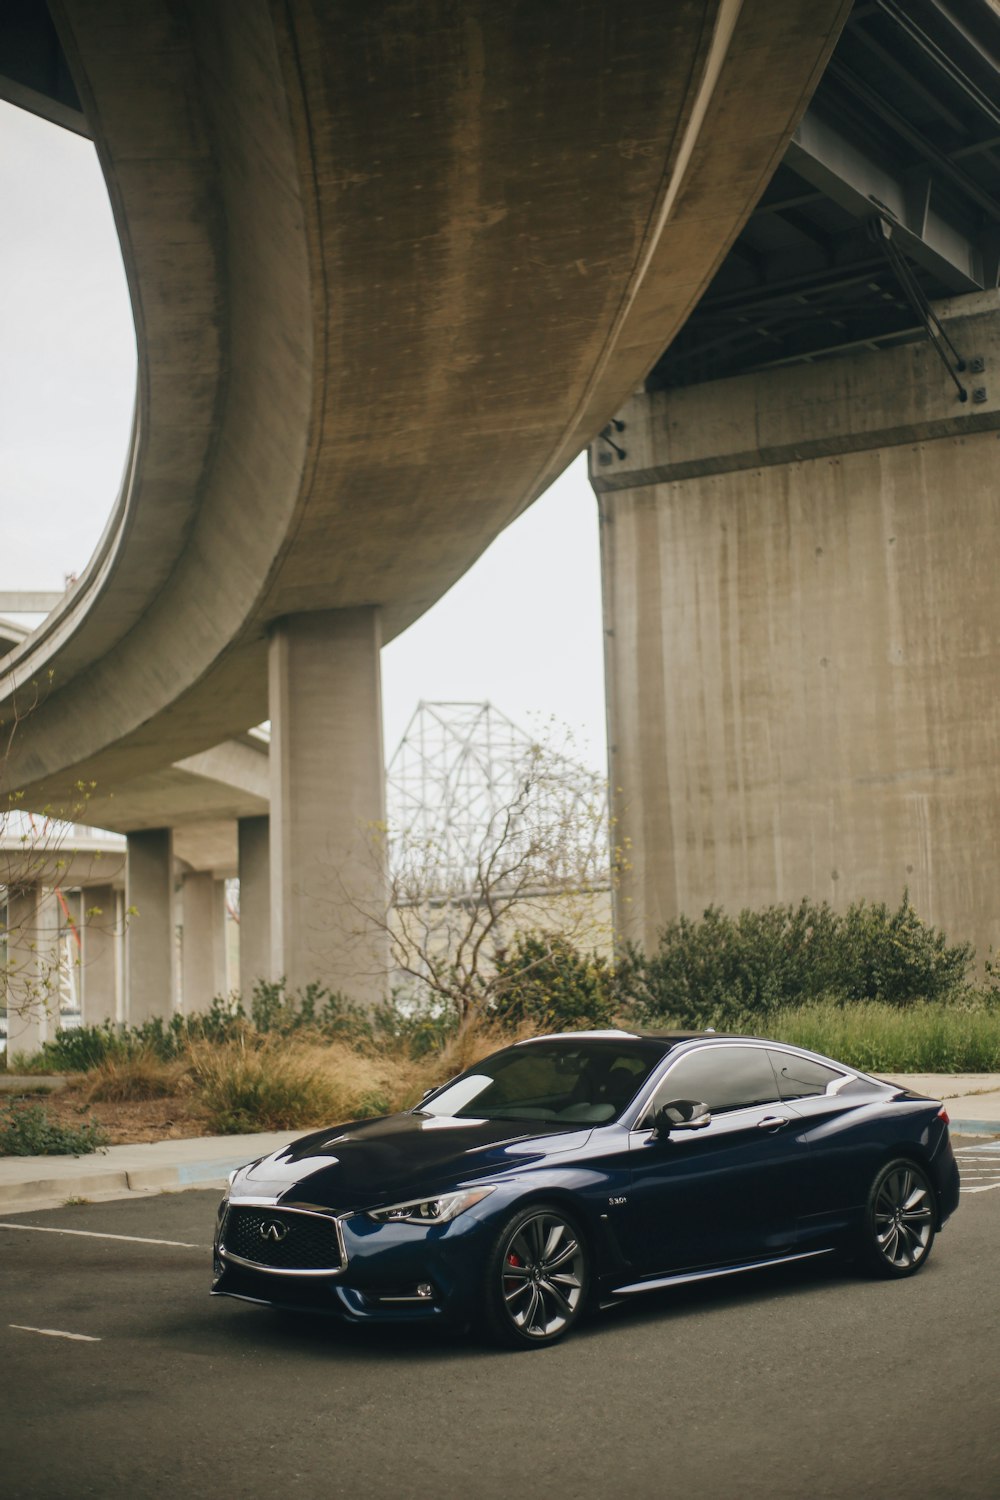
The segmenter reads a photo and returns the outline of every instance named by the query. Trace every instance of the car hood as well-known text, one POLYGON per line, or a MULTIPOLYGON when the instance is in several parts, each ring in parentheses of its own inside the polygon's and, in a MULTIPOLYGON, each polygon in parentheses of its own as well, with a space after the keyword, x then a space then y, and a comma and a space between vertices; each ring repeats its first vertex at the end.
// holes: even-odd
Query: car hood
POLYGON ((374 1120, 361 1121, 314 1133, 251 1165, 233 1184, 233 1197, 259 1195, 314 1204, 339 1212, 403 1200, 416 1194, 431 1193, 482 1175, 580 1148, 592 1132, 588 1129, 554 1133, 546 1122, 464 1119, 407 1113, 374 1120))

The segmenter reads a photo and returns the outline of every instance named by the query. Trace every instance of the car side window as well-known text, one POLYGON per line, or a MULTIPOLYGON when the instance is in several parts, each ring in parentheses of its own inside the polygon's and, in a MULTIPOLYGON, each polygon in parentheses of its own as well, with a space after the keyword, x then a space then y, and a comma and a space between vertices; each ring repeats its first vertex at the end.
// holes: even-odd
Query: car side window
POLYGON ((686 1099, 706 1103, 713 1114, 777 1101, 779 1097, 778 1085, 765 1048, 735 1045, 713 1045, 700 1048, 680 1058, 672 1065, 656 1093, 647 1118, 663 1104, 675 1099, 686 1099))
POLYGON ((838 1082, 843 1083, 848 1076, 841 1071, 793 1054, 772 1050, 769 1055, 777 1077, 781 1098, 786 1101, 822 1095, 838 1082))

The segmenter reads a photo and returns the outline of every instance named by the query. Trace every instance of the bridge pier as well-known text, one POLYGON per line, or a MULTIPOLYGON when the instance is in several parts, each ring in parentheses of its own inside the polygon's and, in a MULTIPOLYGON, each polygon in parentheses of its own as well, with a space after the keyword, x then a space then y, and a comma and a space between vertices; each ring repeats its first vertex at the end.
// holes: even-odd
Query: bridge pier
POLYGON ((126 905, 130 912, 126 933, 126 988, 129 1024, 137 1027, 156 1016, 168 1020, 174 1009, 175 981, 175 953, 173 899, 173 841, 171 828, 130 832, 127 837, 127 870, 126 905))
POLYGON ((271 972, 285 978, 291 992, 315 980, 361 1003, 373 1004, 384 996, 387 972, 385 854, 384 848, 385 808, 379 661, 381 634, 378 608, 366 607, 292 615, 277 622, 272 631, 269 656, 270 760, 271 972))
POLYGON ((615 908, 619 936, 652 948, 662 923, 717 903, 731 910, 809 897, 842 906, 861 898, 898 903, 905 886, 921 915, 984 952, 1000 941, 1000 800, 998 796, 1000 619, 995 550, 1000 521, 1000 292, 955 299, 938 308, 961 354, 984 362, 982 373, 963 375, 971 397, 964 404, 930 344, 922 343, 634 397, 622 411, 624 459, 591 462, 602 522, 610 760, 616 839, 627 860, 615 908))
POLYGON ((85 1025, 97 1025, 109 1020, 113 1022, 121 1018, 119 1002, 119 952, 121 940, 121 924, 119 912, 119 895, 112 884, 89 887, 84 892, 84 912, 95 914, 86 916, 81 928, 81 976, 82 1020, 85 1025))
POLYGON ((225 952, 226 934, 225 884, 210 872, 194 871, 184 875, 182 882, 182 989, 183 1008, 186 1014, 203 1013, 209 1011, 214 996, 228 994, 228 978, 225 952))
POLYGON ((271 951, 270 932, 271 910, 269 838, 269 816, 243 817, 238 822, 238 869, 240 885, 240 911, 239 956, 240 986, 244 1001, 248 1007, 256 981, 271 977, 271 951))

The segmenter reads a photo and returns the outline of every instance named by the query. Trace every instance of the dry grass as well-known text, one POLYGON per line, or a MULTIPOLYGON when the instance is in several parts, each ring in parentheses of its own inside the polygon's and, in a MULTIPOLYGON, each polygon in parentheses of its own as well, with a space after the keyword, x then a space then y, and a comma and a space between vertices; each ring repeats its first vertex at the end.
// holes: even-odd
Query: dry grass
POLYGON ((83 1095, 87 1102, 133 1102, 173 1097, 190 1085, 188 1064, 182 1061, 163 1061, 150 1049, 145 1048, 130 1055, 109 1057, 87 1072, 83 1095))
POLYGON ((228 1043, 192 1042, 181 1059, 165 1062, 145 1047, 129 1056, 111 1056, 87 1072, 63 1100, 67 1116, 92 1105, 114 1141, 206 1133, 245 1133, 273 1129, 308 1129, 412 1108, 429 1089, 434 1089, 490 1053, 533 1033, 527 1025, 514 1032, 474 1017, 455 1033, 442 1049, 414 1059, 402 1043, 398 1049, 370 1052, 307 1030, 288 1036, 252 1034, 228 1043))
POLYGON ((343 1043, 307 1034, 285 1037, 268 1036, 255 1043, 243 1041, 222 1046, 206 1043, 193 1044, 189 1052, 191 1077, 211 1129, 226 1133, 321 1126, 394 1112, 414 1106, 428 1089, 439 1085, 488 1054, 530 1032, 506 1033, 493 1024, 477 1021, 465 1025, 442 1050, 415 1060, 403 1051, 371 1055, 343 1043))
POLYGON ((391 1061, 367 1057, 342 1043, 309 1039, 269 1037, 256 1045, 237 1043, 221 1046, 203 1043, 192 1046, 190 1056, 195 1084, 208 1115, 210 1127, 224 1133, 316 1126, 387 1112, 392 1108, 397 1067, 391 1061))

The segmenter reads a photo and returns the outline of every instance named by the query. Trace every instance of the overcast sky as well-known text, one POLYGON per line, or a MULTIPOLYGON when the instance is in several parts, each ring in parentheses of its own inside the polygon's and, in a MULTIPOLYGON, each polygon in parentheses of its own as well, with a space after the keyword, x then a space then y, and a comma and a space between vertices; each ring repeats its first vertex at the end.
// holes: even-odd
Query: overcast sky
MULTIPOLYGON (((82 571, 101 533, 118 488, 128 441, 135 377, 134 335, 115 231, 94 149, 80 138, 0 102, 0 485, 0 589, 62 589, 66 575, 82 571)), ((603 772, 605 763, 603 670, 596 506, 582 457, 431 611, 382 652, 386 755, 390 756, 419 700, 489 700, 522 726, 537 733, 551 718, 570 731, 582 758, 603 772)))

